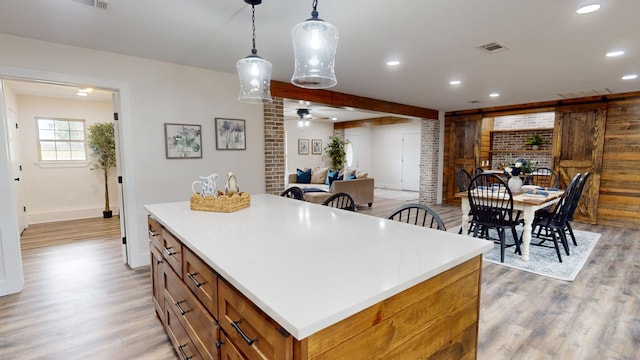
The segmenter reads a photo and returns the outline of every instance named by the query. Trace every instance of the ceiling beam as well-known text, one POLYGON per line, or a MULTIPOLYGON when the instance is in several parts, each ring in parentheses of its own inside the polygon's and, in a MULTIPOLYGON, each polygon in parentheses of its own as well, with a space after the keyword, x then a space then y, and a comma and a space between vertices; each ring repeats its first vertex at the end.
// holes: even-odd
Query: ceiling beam
POLYGON ((386 116, 388 117, 383 117, 366 119, 349 121, 339 122, 334 123, 334 130, 339 129, 355 128, 371 126, 377 126, 408 123, 418 120, 414 120, 407 118, 402 117, 386 116))
POLYGON ((298 87, 288 83, 271 80, 271 95, 294 100, 302 100, 307 101, 340 107, 349 107, 358 109, 375 111, 415 117, 426 119, 438 119, 438 111, 431 109, 379 100, 327 90, 313 90, 298 87))

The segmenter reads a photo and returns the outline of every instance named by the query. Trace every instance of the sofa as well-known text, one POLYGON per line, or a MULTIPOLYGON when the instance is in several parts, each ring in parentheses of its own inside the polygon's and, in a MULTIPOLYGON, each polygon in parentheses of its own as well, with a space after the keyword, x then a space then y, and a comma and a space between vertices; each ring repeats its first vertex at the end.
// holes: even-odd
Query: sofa
POLYGON ((309 182, 298 182, 298 173, 288 174, 288 187, 295 186, 299 187, 305 191, 305 199, 310 202, 321 203, 330 196, 336 193, 346 193, 352 196, 357 205, 367 204, 371 208, 374 198, 374 178, 369 178, 366 173, 353 172, 350 177, 348 175, 347 180, 335 180, 331 181, 331 185, 327 185, 327 168, 313 168, 311 171, 311 178, 309 182))

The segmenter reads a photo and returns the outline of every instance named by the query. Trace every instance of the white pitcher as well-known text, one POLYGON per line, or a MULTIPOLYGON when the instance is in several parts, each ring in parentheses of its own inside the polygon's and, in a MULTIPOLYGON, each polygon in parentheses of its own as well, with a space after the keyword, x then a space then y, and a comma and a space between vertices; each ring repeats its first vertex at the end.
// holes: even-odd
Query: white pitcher
POLYGON ((197 180, 192 183, 192 190, 194 194, 199 194, 203 197, 209 195, 217 197, 216 182, 217 174, 214 173, 208 176, 199 176, 200 180, 197 180), (199 186, 200 191, 195 190, 199 186))

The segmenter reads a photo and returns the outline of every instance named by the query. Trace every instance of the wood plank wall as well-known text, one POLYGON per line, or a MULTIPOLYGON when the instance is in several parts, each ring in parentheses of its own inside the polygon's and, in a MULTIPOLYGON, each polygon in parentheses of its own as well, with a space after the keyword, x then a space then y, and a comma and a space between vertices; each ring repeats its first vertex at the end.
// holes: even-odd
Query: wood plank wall
MULTIPOLYGON (((556 101, 460 111, 447 113, 445 117, 445 134, 450 134, 448 130, 453 128, 455 123, 465 117, 471 118, 474 114, 489 118, 502 115, 510 115, 559 110, 569 106, 603 103, 607 104, 607 112, 605 124, 605 137, 602 153, 602 166, 596 224, 608 225, 636 229, 640 229, 640 92, 629 93, 556 101)), ((449 203, 457 202, 447 194, 447 184, 455 179, 455 169, 446 169, 456 163, 453 158, 446 156, 455 152, 452 148, 452 139, 445 136, 444 148, 445 156, 445 168, 444 179, 445 191, 443 201, 449 203)), ((482 151, 486 144, 482 141, 482 151)))
POLYGON ((605 130, 605 137, 599 199, 597 213, 597 224, 620 226, 636 229, 640 229, 640 97, 609 102, 605 130))

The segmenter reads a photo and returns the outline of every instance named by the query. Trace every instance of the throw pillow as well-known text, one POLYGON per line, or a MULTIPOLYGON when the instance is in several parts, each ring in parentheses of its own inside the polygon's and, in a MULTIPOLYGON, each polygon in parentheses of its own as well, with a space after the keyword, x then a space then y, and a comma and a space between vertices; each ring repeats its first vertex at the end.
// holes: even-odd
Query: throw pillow
POLYGON ((356 178, 355 170, 354 172, 350 174, 347 176, 347 180, 355 180, 356 178))
POLYGON ((356 172, 355 176, 357 180, 358 179, 363 179, 368 177, 368 173, 362 172, 356 172))
POLYGON ((338 177, 338 173, 340 173, 336 170, 328 170, 325 185, 329 185, 330 186, 334 180, 335 181, 338 177))
POLYGON ((311 172, 311 183, 316 184, 325 184, 328 170, 328 168, 314 167, 311 172))
POLYGON ((302 170, 298 169, 297 170, 297 183, 302 183, 306 184, 310 183, 311 179, 311 169, 302 170))

